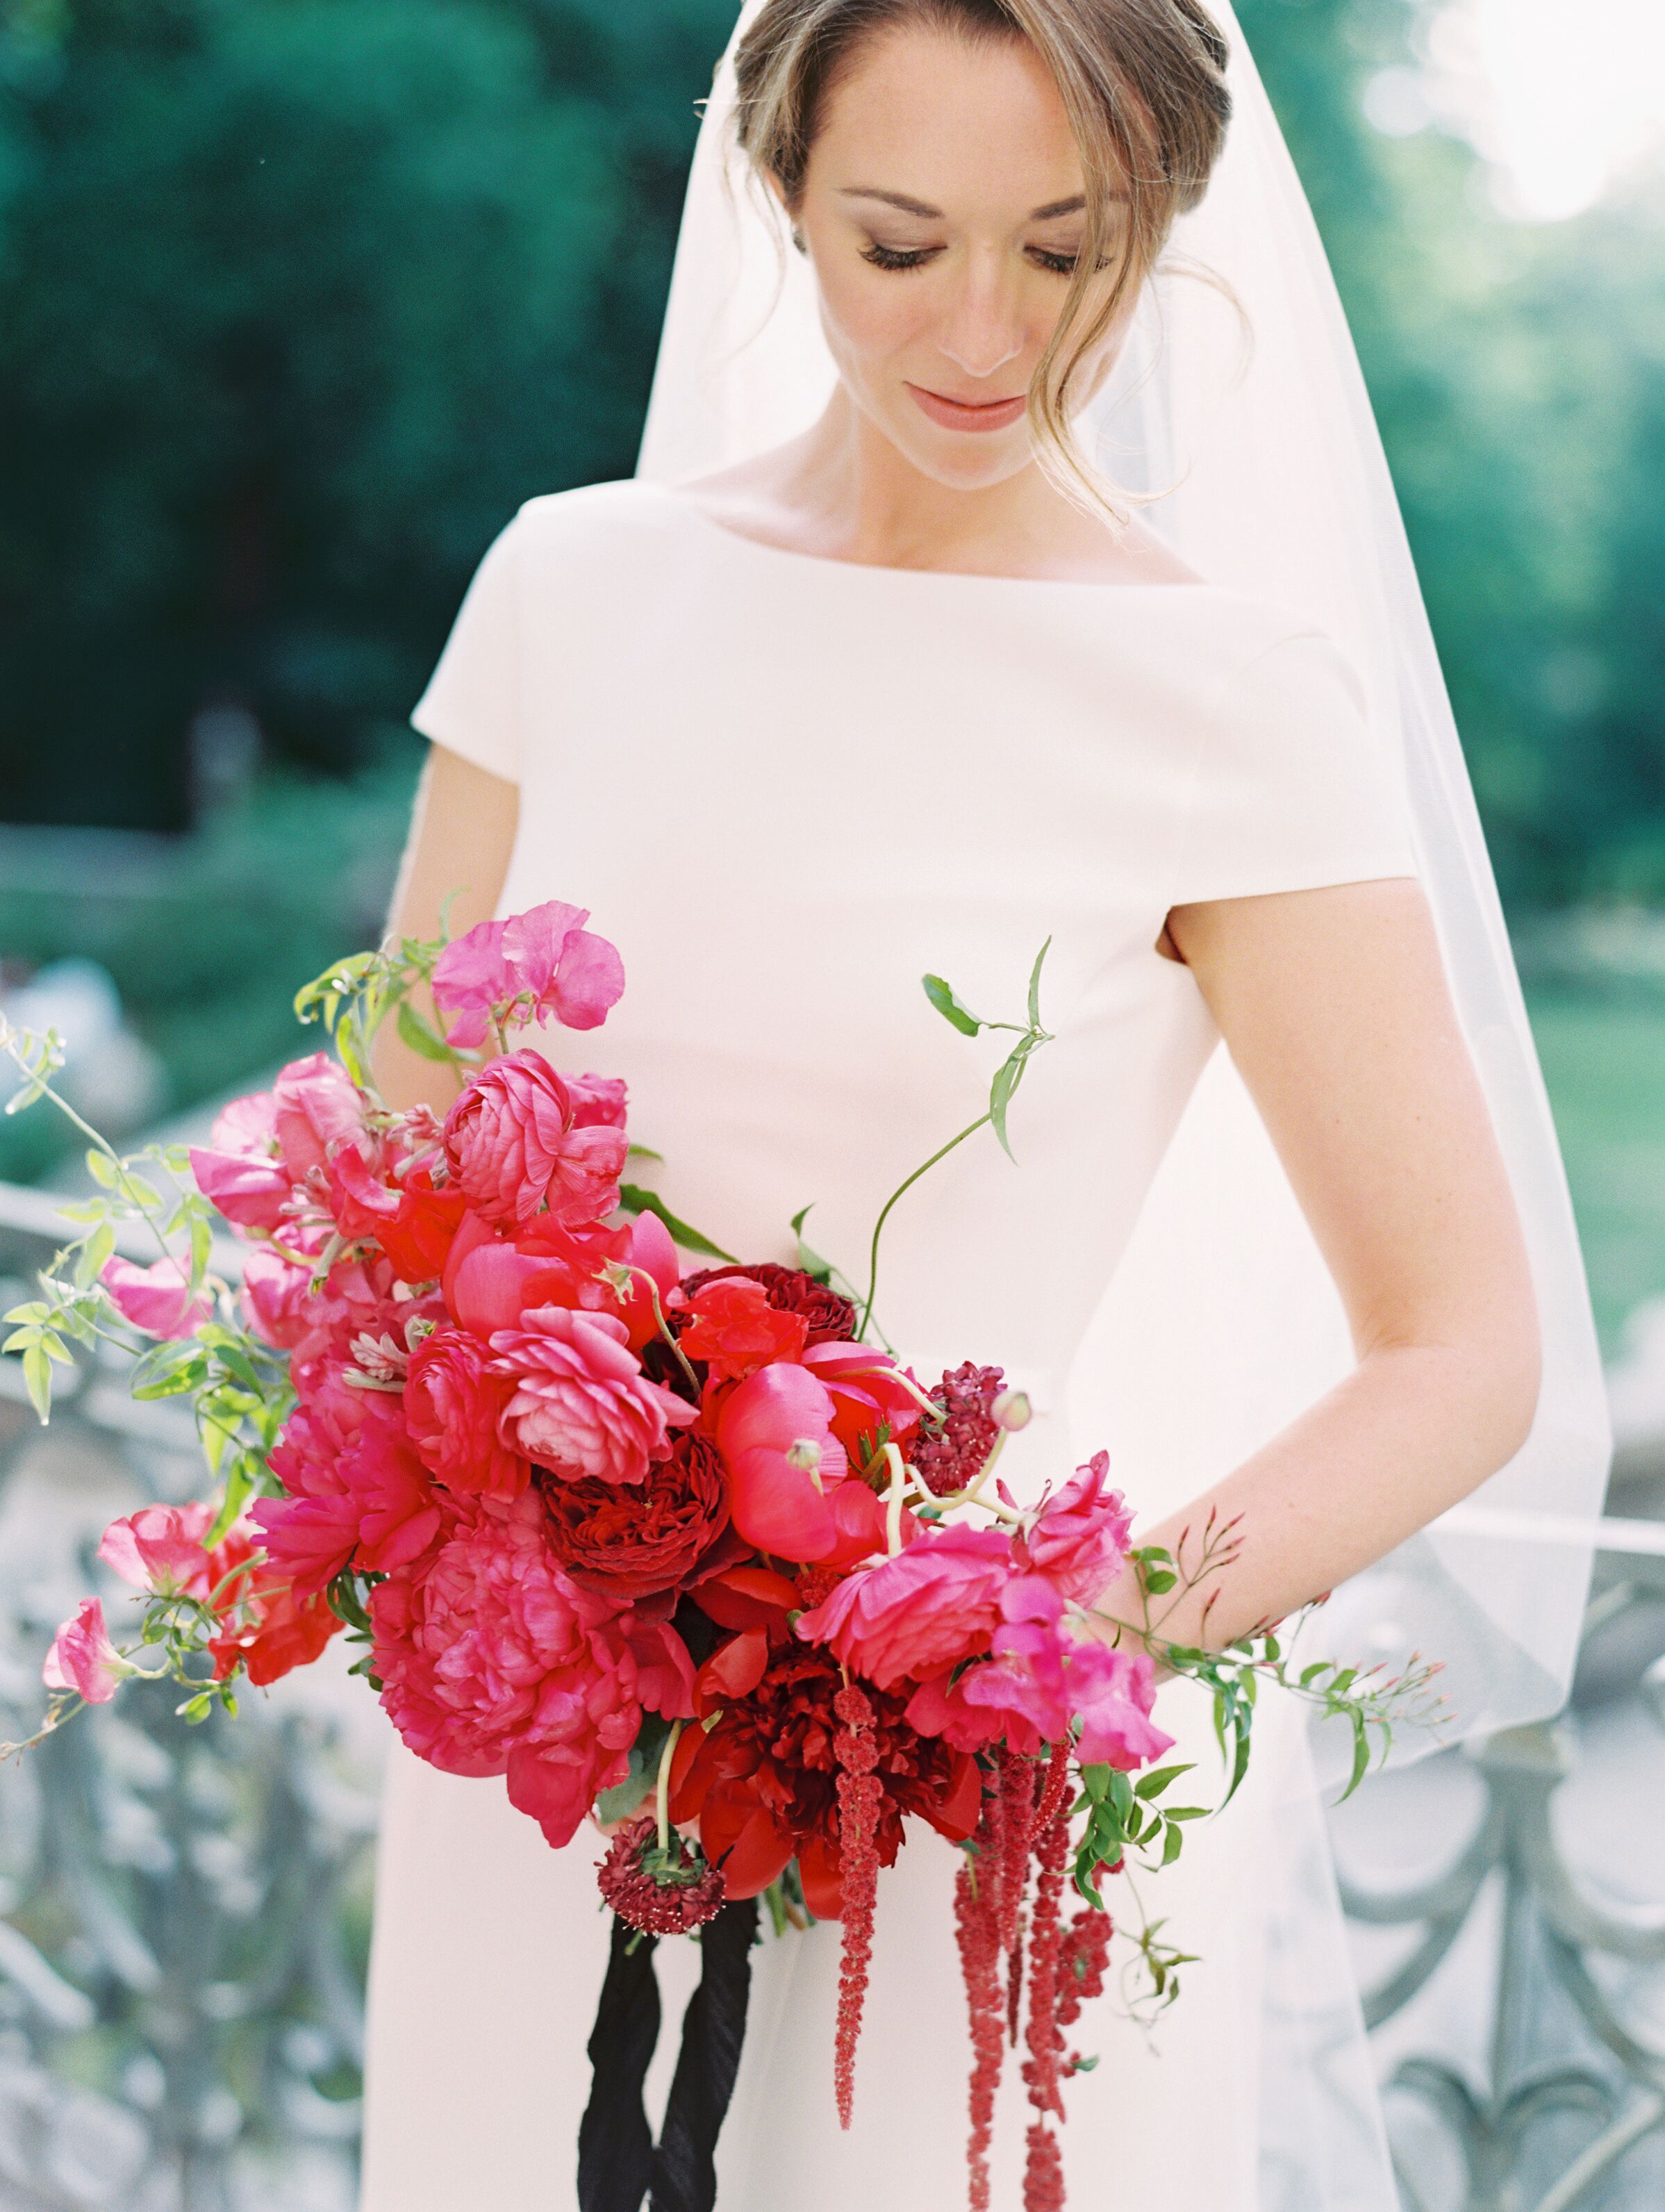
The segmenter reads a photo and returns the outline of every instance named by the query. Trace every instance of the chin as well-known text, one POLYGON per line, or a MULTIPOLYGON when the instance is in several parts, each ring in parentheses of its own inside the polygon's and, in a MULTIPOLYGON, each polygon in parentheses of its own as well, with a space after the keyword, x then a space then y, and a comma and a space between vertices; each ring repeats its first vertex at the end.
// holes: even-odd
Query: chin
POLYGON ((1026 422, 1020 422, 1009 430, 991 433, 939 431, 921 436, 915 427, 881 418, 881 425, 889 441, 919 474, 944 488, 970 492, 987 489, 1010 479, 1024 470, 1033 456, 1026 422))

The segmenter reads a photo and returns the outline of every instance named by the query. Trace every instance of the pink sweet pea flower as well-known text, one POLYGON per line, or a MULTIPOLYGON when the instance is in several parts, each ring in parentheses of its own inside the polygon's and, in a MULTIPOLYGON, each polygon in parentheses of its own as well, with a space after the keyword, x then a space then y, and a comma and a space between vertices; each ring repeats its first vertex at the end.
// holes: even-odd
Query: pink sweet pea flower
POLYGON ((1147 1654, 1113 1649, 1096 1638, 1072 1639, 1066 1650, 1066 1698, 1073 1715, 1082 1722, 1076 1755, 1083 1765, 1105 1764, 1130 1771, 1169 1751, 1175 1741, 1149 1720, 1155 1698, 1154 1663, 1147 1654))
POLYGON ((1020 1560, 1047 1578, 1064 1598, 1088 1607, 1103 1592, 1128 1553, 1132 1519, 1119 1491, 1106 1491, 1109 1455, 1102 1450, 1081 1468, 1055 1498, 1043 1504, 1018 1545, 1020 1560))
POLYGON ((458 1048, 476 1049, 488 1040, 490 1014, 529 996, 531 1010, 516 1009, 517 1020, 554 1018, 570 1029, 598 1027, 624 988, 623 965, 616 949, 606 940, 581 928, 589 910, 552 900, 517 916, 483 922, 447 947, 435 965, 431 981, 436 1006, 455 1015, 446 1040, 458 1048))
POLYGON ((614 1316, 547 1304, 524 1313, 519 1327, 496 1331, 489 1340, 495 1357, 489 1370, 508 1378, 514 1389, 500 1422, 500 1437, 513 1450, 569 1480, 592 1477, 614 1483, 639 1483, 669 1449, 669 1430, 695 1419, 695 1407, 646 1376, 629 1346, 626 1325, 614 1316))
POLYGON ((94 1597, 82 1600, 76 1616, 60 1625, 42 1668, 42 1680, 51 1690, 73 1690, 89 1704, 101 1704, 112 1700, 121 1680, 137 1671, 115 1649, 107 1633, 100 1601, 94 1597))
POLYGON ((283 1066, 274 1086, 274 1133, 283 1158, 293 1181, 300 1182, 317 1170, 326 1170, 334 1149, 364 1134, 364 1100, 343 1066, 322 1050, 283 1066))
POLYGON ((210 1592, 210 1557, 203 1542, 214 1518, 212 1507, 204 1501, 193 1501, 182 1506, 152 1505, 110 1523, 98 1546, 98 1557, 130 1583, 158 1595, 187 1595, 206 1600, 210 1592))
POLYGON ((627 1085, 623 1079, 584 1073, 563 1076, 571 1099, 574 1127, 605 1126, 621 1129, 626 1127, 628 1097, 627 1085))
POLYGON ((283 1223, 292 1181, 279 1156, 276 1132, 276 1098, 273 1092, 259 1092, 240 1097, 222 1109, 212 1125, 209 1146, 191 1148, 190 1163, 198 1188, 228 1221, 240 1227, 276 1231, 283 1223))
POLYGON ((313 1317, 309 1307, 311 1267, 295 1263, 265 1245, 251 1249, 245 1264, 240 1295, 241 1310, 251 1328, 273 1347, 292 1352, 302 1340, 313 1317))
POLYGON ((193 1299, 190 1292, 188 1272, 171 1256, 143 1267, 113 1255, 101 1270, 98 1279, 125 1320, 145 1333, 163 1339, 186 1337, 213 1316, 212 1303, 206 1292, 200 1291, 193 1299))
POLYGON ((987 1650, 1001 1618, 1000 1599, 1012 1577, 1011 1544, 1001 1530, 955 1527, 925 1535, 878 1566, 857 1571, 842 1581, 819 1606, 802 1614, 796 1626, 799 1638, 827 1644, 842 1662, 884 1690, 909 1676, 923 1680, 987 1650))

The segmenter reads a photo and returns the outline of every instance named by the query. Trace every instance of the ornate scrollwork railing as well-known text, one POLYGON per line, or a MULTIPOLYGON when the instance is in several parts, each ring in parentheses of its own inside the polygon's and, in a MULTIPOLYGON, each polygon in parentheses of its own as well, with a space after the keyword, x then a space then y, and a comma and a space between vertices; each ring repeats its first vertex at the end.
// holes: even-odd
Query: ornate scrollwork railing
MULTIPOLYGON (((1598 1897, 1558 1834, 1557 1799, 1576 1767, 1580 1718, 1577 1706, 1568 1718, 1500 1733, 1467 1754, 1480 1784, 1483 1807, 1467 1838, 1436 1875, 1399 1887, 1342 1877, 1343 1906, 1358 1926, 1412 1932, 1411 1948, 1365 1991, 1366 2025, 1380 2032, 1411 2015, 1425 1993, 1433 1999, 1460 1944, 1495 1898, 1488 2054, 1472 2069, 1442 2054, 1414 2050, 1399 2058, 1387 2078, 1391 2104, 1411 2099, 1458 2155, 1461 2212, 1601 2212, 1656 2201, 1626 2186, 1632 2154, 1655 2140, 1665 2147, 1665 2039, 1632 2000, 1649 1968, 1665 1967, 1665 1854, 1650 1825, 1638 1817, 1633 1827, 1634 1863, 1658 1903, 1627 1903, 1598 1897)), ((1585 1648, 1665 1598, 1665 1532, 1641 1525, 1622 1551, 1625 1524, 1611 1523, 1615 1548, 1603 1553, 1585 1628, 1585 1648)), ((1433 2203, 1422 2158, 1400 2157, 1400 2182, 1407 2212, 1427 2212, 1433 2203)), ((1656 1658, 1642 1672, 1636 1693, 1665 1734, 1665 1659, 1656 1658)))
MULTIPOLYGON (((332 2212, 352 2203, 375 1802, 329 1715, 280 1698, 245 1697, 241 1715, 188 1728, 176 1715, 177 1689, 131 1684, 114 1706, 85 1712, 0 1776, 0 2206, 21 2212, 253 2212, 280 2201, 332 2212)), ((197 1453, 189 1421, 176 1407, 135 1404, 116 1365, 100 1358, 69 1376, 44 1437, 27 1407, 15 1360, 0 1360, 0 1525, 14 1529, 0 1589, 0 1735, 24 1735, 40 1712, 39 1659, 55 1620, 91 1579, 88 1547, 107 1514, 185 1490, 197 1453)), ((0 1186, 0 1304, 22 1297, 58 1241, 49 1198, 0 1186)))

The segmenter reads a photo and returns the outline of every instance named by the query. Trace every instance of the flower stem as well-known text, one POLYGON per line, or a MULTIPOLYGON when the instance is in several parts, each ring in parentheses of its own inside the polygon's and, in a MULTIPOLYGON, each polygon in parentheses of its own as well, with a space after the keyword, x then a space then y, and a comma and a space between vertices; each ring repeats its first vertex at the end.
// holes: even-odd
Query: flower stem
POLYGON ((858 1334, 865 1333, 873 1309, 880 1239, 890 1213, 909 1188, 948 1153, 992 1121, 992 1115, 987 1112, 949 1140, 906 1177, 885 1202, 875 1224, 870 1247, 869 1282, 858 1322, 858 1334))
POLYGON ((655 1800, 658 1844, 660 1854, 668 1854, 670 1829, 668 1808, 670 1774, 673 1754, 684 1725, 680 1719, 672 1723, 661 1753, 656 1780, 655 1800))

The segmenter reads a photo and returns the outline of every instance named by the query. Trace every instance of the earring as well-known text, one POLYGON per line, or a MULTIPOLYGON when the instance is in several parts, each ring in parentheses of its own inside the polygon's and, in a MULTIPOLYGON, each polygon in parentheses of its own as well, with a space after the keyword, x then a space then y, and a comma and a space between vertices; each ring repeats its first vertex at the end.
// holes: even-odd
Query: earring
POLYGON ((790 226, 790 234, 793 245, 800 254, 807 253, 806 242, 801 228, 795 222, 790 226))

